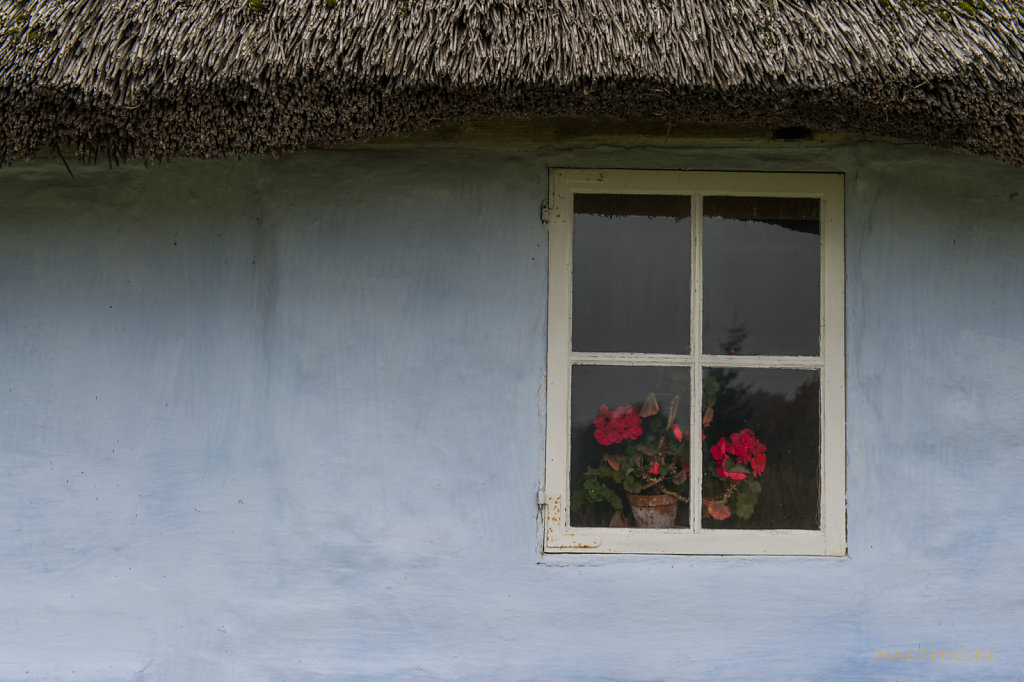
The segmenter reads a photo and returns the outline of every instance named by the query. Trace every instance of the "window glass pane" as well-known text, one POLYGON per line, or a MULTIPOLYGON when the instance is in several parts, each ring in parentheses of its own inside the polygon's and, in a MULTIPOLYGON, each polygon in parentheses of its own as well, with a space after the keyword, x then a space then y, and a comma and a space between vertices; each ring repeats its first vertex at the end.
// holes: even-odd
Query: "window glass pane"
POLYGON ((819 376, 816 370, 714 368, 705 370, 704 396, 705 422, 702 525, 708 528, 776 529, 820 529, 819 376))
POLYGON ((667 353, 684 354, 689 352, 690 300, 690 197, 681 196, 645 195, 602 195, 576 194, 574 200, 572 334, 573 349, 577 351, 667 353))
POLYGON ((689 443, 687 435, 690 369, 686 367, 634 367, 581 365, 572 369, 570 492, 571 523, 575 526, 641 526, 661 515, 664 525, 646 527, 685 527, 689 525, 689 511, 685 500, 689 498, 689 443), (627 498, 630 493, 660 495, 661 499, 634 500, 635 506, 627 498))
POLYGON ((710 354, 819 355, 819 318, 820 224, 818 199, 708 196, 704 198, 703 243, 704 314, 703 351, 710 354))

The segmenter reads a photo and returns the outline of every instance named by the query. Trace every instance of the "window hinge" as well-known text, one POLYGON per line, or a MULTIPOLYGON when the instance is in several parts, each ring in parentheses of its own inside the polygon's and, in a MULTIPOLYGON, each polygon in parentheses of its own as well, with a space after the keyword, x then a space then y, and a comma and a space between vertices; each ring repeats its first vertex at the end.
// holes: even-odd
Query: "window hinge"
POLYGON ((548 224, 550 220, 550 210, 545 201, 541 206, 541 219, 543 224, 548 224))
POLYGON ((546 504, 544 491, 543 487, 537 491, 537 504, 538 508, 543 508, 546 504))

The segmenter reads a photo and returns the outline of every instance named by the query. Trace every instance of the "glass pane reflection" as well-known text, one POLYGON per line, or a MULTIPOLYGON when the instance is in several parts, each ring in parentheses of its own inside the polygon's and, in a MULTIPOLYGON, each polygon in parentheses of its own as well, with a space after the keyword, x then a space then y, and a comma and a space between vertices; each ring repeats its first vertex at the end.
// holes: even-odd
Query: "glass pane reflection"
POLYGON ((686 527, 690 524, 688 506, 682 498, 689 499, 689 442, 685 433, 688 421, 690 369, 686 367, 633 367, 580 365, 572 369, 570 492, 571 523, 575 526, 640 526, 627 498, 630 487, 643 486, 645 490, 635 492, 668 494, 675 505, 674 519, 667 511, 670 527, 686 527))
POLYGON ((819 317, 820 231, 819 200, 798 198, 709 196, 704 199, 703 243, 704 317, 703 350, 711 354, 817 355, 819 351, 819 317))
POLYGON ((705 370, 704 398, 705 424, 702 525, 708 528, 776 529, 820 529, 819 375, 815 370, 757 369, 716 369, 705 370))
POLYGON ((574 197, 572 344, 574 350, 588 352, 632 352, 685 354, 689 352, 690 302, 690 198, 685 196, 641 195, 599 195, 579 194, 574 197))

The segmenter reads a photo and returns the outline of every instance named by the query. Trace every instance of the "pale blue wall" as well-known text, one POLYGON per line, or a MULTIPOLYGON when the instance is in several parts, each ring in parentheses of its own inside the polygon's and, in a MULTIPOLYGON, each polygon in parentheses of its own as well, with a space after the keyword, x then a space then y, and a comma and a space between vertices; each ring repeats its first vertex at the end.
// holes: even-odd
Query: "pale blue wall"
POLYGON ((73 180, 57 161, 0 168, 0 676, 2 680, 657 679, 1014 678, 1022 669, 1024 448, 1024 170, 916 147, 863 144, 837 148, 619 149, 537 152, 438 150, 320 152, 269 160, 177 161, 162 167, 80 168, 73 180), (543 471, 547 235, 539 217, 550 165, 816 171, 847 173, 849 558, 597 557, 540 555, 536 495, 543 471), (919 649, 993 651, 993 662, 880 662, 877 652, 919 649))

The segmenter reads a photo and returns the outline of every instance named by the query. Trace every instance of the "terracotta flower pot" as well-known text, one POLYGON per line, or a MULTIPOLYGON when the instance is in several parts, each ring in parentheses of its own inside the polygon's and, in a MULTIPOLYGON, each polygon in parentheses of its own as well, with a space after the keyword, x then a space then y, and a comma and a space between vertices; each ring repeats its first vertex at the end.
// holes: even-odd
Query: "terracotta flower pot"
POLYGON ((678 503, 677 499, 670 495, 665 494, 647 495, 632 495, 627 495, 627 500, 631 508, 637 527, 650 528, 669 528, 674 526, 678 503))

